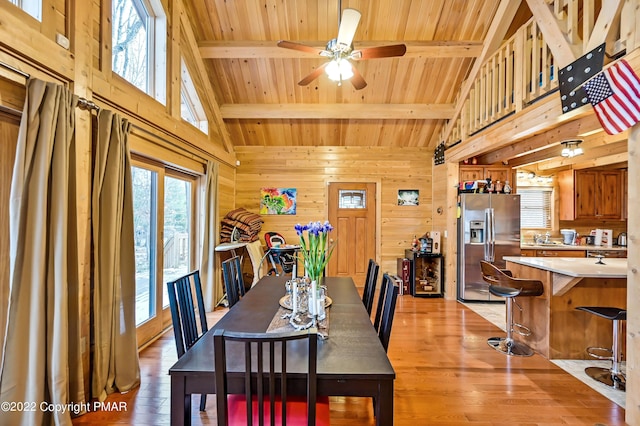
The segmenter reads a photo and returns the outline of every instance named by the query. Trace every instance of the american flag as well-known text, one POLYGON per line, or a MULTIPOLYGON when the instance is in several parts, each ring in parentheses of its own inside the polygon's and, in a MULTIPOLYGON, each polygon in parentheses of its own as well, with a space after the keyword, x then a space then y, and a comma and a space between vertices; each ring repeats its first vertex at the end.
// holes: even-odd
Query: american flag
POLYGON ((618 134, 640 121, 640 80, 626 61, 622 59, 584 84, 584 88, 602 126, 608 134, 618 134))

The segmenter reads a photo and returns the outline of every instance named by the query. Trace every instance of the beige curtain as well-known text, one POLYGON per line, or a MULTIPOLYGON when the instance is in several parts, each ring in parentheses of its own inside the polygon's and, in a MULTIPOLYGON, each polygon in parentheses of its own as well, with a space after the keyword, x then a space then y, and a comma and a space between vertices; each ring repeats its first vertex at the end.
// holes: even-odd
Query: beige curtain
POLYGON ((219 301, 223 296, 220 285, 216 285, 216 262, 215 249, 217 238, 218 229, 217 212, 217 197, 218 175, 219 165, 212 161, 208 161, 203 189, 204 193, 204 203, 203 210, 204 214, 203 227, 203 237, 202 254, 200 270, 201 281, 203 288, 203 295, 206 311, 213 311, 219 301))
POLYGON ((92 396, 102 401, 113 391, 127 391, 139 384, 140 374, 136 335, 135 312, 135 267, 131 163, 128 139, 130 123, 111 111, 103 110, 98 113, 98 125, 92 194, 92 222, 94 267, 93 272, 94 352, 92 378, 92 396))
POLYGON ((13 402, 25 403, 22 410, 0 412, 1 424, 11 425, 71 424, 70 411, 42 409, 58 404, 63 406, 84 401, 78 303, 77 226, 75 198, 75 108, 78 99, 62 86, 33 79, 27 81, 27 91, 19 133, 11 187, 10 207, 10 292, 9 311, 0 377, 0 399, 2 403, 13 402))

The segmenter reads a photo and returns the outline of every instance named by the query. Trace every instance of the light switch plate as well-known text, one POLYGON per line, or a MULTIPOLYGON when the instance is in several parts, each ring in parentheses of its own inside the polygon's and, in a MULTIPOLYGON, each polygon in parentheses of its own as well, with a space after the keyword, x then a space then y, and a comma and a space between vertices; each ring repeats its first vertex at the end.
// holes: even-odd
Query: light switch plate
POLYGON ((56 36, 56 43, 60 45, 62 47, 68 50, 70 47, 70 42, 68 38, 67 38, 63 35, 59 33, 57 33, 56 36))

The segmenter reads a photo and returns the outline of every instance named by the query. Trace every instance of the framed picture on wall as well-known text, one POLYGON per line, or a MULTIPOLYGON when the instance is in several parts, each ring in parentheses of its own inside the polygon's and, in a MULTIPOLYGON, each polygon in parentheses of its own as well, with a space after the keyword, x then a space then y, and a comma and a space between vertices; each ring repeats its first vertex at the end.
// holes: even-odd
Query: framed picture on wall
POLYGON ((296 215, 297 195, 297 188, 280 188, 266 187, 260 189, 260 214, 271 215, 296 215))
POLYGON ((402 190, 398 190, 398 198, 397 200, 398 206, 419 206, 419 190, 402 190))

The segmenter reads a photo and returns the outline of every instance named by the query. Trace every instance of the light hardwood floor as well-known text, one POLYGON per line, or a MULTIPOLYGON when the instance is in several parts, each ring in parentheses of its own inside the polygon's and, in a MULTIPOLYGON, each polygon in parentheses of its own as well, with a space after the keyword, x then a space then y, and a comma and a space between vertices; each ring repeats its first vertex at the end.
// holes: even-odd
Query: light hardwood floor
MULTIPOLYGON (((488 337, 503 334, 500 329, 460 303, 441 299, 423 299, 399 296, 388 355, 396 371, 394 425, 418 426, 439 424, 448 425, 472 424, 477 425, 624 425, 624 410, 554 364, 538 355, 529 358, 507 357, 491 349, 485 342, 488 337)), ((140 353, 141 373, 141 387, 124 395, 111 395, 107 401, 125 401, 126 410, 109 412, 100 411, 87 414, 74 420, 75 425, 100 424, 169 425, 170 380, 167 372, 176 360, 173 332, 169 332, 140 353)), ((331 398, 331 421, 334 426, 375 425, 370 398, 331 398)), ((198 412, 199 396, 193 396, 192 425, 216 424, 214 397, 210 395, 205 413, 198 412)), ((223 315, 224 309, 210 314, 210 325, 223 315)))

